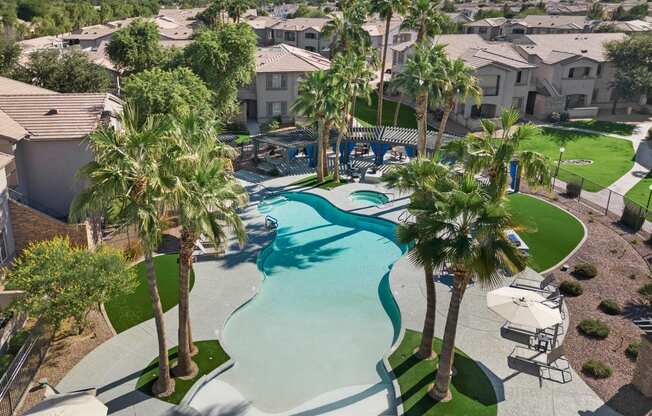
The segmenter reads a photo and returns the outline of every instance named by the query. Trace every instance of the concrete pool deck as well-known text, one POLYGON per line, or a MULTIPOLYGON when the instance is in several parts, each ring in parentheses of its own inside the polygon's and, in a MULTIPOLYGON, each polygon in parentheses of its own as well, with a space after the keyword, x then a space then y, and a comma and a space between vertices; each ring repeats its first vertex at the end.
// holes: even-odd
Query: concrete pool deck
MULTIPOLYGON (((515 372, 507 367, 507 357, 515 344, 500 337, 499 330, 503 322, 487 310, 483 290, 474 286, 468 290, 463 303, 456 345, 479 362, 492 380, 499 396, 498 415, 615 415, 575 373, 571 383, 560 384, 515 372)), ((264 228, 264 216, 256 210, 257 199, 263 194, 283 190, 300 177, 266 178, 246 172, 237 173, 252 194, 252 201, 242 214, 249 234, 248 244, 242 251, 232 246, 223 257, 195 263, 196 280, 190 299, 194 339, 199 340, 218 338, 225 322, 231 312, 254 295, 262 277, 256 266, 257 254, 274 236, 264 228)), ((76 365, 57 386, 60 391, 69 391, 94 386, 98 388, 98 397, 107 404, 111 415, 155 416, 173 406, 134 390, 141 371, 158 353, 153 319, 119 334, 97 348, 76 365)), ((390 279, 392 291, 400 307, 403 327, 420 331, 425 309, 425 290, 422 271, 414 268, 404 255, 393 267, 390 279)), ((364 415, 369 408, 374 408, 370 414, 394 414, 374 412, 378 404, 390 405, 386 389, 362 396, 353 388, 327 397, 323 396, 296 409, 301 414, 349 414, 364 415)), ((325 197, 340 209, 397 221, 408 201, 407 196, 393 195, 393 201, 384 206, 362 208, 347 198, 350 192, 358 190, 379 190, 391 193, 381 185, 349 184, 327 191, 313 188, 308 191, 325 197)), ((448 286, 438 282, 437 336, 443 336, 443 325, 450 296, 448 286)), ((176 345, 177 325, 177 307, 166 312, 166 331, 169 347, 176 345)), ((208 414, 215 415, 237 410, 239 414, 255 414, 254 408, 247 412, 247 404, 243 403, 241 408, 216 408, 208 414)))

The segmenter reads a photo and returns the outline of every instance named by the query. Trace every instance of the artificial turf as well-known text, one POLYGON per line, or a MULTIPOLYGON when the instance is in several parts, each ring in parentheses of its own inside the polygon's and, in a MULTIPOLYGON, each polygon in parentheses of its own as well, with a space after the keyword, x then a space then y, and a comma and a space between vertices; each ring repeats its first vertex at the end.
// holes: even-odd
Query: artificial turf
MULTIPOLYGON (((389 358, 389 362, 398 381, 405 414, 409 416, 462 415, 485 416, 494 416, 497 412, 497 398, 490 380, 477 363, 460 350, 456 350, 454 361, 454 366, 457 372, 453 377, 451 385, 452 400, 448 402, 436 402, 427 395, 427 391, 434 381, 438 360, 419 360, 414 353, 421 340, 421 332, 406 330, 404 337, 398 348, 389 358)), ((433 350, 440 352, 442 343, 438 338, 433 343, 433 350)))
POLYGON ((584 228, 578 220, 568 213, 542 200, 523 194, 513 194, 509 196, 508 202, 513 221, 516 226, 516 231, 529 248, 528 266, 537 271, 544 271, 557 264, 569 254, 580 242, 584 236, 584 228))
POLYGON ((566 122, 560 124, 566 127, 570 127, 586 129, 606 133, 628 136, 634 132, 635 126, 630 124, 591 119, 589 120, 578 120, 566 122))
MULTIPOLYGON (((212 371, 230 359, 217 340, 197 341, 195 344, 199 351, 192 359, 197 364, 199 371, 196 377, 189 380, 175 379, 175 391, 171 396, 161 399, 167 402, 178 405, 192 386, 198 379, 212 371)), ((155 358, 143 371, 140 376, 137 383, 136 388, 146 394, 151 395, 151 388, 158 375, 158 358, 155 358)), ((176 364, 177 354, 177 346, 169 350, 170 368, 174 368, 176 364)))
POLYGON ((633 167, 634 150, 630 141, 601 135, 577 132, 565 130, 546 128, 542 134, 532 139, 522 141, 518 147, 522 150, 530 150, 540 152, 548 156, 554 163, 553 170, 555 170, 560 153, 560 147, 566 148, 561 160, 580 159, 594 162, 588 165, 573 165, 562 162, 559 177, 563 181, 581 181, 581 177, 585 178, 583 189, 587 191, 596 192, 609 186, 626 173, 633 167))
MULTIPOLYGON (((650 198, 650 186, 652 186, 652 172, 650 172, 642 179, 632 188, 627 192, 625 196, 627 200, 630 200, 636 203, 645 209, 650 198)), ((649 206, 652 207, 652 201, 649 206)))
MULTIPOLYGON (((104 305, 108 316, 116 332, 120 333, 140 323, 153 318, 153 311, 148 288, 145 263, 141 262, 135 266, 138 274, 139 284, 133 293, 113 299, 104 305)), ((179 279, 178 274, 178 254, 169 254, 154 257, 154 261, 157 278, 159 293, 163 310, 167 311, 178 304, 179 279)), ((190 287, 193 288, 195 277, 191 271, 190 280, 190 287)))
POLYGON ((340 179, 339 183, 335 181, 331 175, 326 176, 321 184, 318 184, 316 175, 312 175, 298 181, 291 183, 290 186, 314 187, 322 189, 329 190, 348 183, 346 180, 340 179))
MULTIPOLYGON (((378 102, 378 97, 376 93, 372 93, 370 103, 365 99, 357 99, 355 107, 355 117, 369 125, 376 125, 376 121, 378 102)), ((403 103, 399 109, 399 113, 397 127, 412 128, 417 129, 416 115, 414 109, 403 103)), ((383 104, 382 125, 387 126, 393 126, 397 102, 384 99, 383 104)))

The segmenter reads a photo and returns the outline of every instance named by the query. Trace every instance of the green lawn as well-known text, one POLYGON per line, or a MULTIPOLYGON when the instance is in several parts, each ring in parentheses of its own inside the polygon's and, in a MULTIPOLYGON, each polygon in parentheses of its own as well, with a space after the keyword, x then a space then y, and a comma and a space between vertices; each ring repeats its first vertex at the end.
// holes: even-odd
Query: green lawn
POLYGON ((592 119, 590 120, 578 120, 561 123, 562 126, 587 129, 607 133, 628 136, 634 132, 635 126, 630 124, 596 120, 592 119))
MULTIPOLYGON (((645 208, 647 204, 648 199, 650 196, 650 185, 652 185, 652 172, 647 174, 645 178, 641 179, 634 187, 627 192, 626 198, 635 202, 641 206, 645 208)), ((649 206, 652 207, 652 201, 649 206)))
MULTIPOLYGON (((414 354, 414 350, 420 345, 421 333, 407 329, 405 335, 399 347, 389 358, 389 362, 398 380, 405 413, 408 416, 462 415, 485 416, 494 416, 497 412, 497 399, 490 380, 476 362, 461 351, 456 349, 454 360, 454 366, 458 373, 452 377, 451 390, 454 399, 446 403, 433 401, 426 393, 435 379, 435 371, 438 360, 419 360, 414 354)), ((433 344, 433 349, 439 353, 441 347, 441 340, 436 339, 433 344)))
MULTIPOLYGON (((358 99, 355 106, 355 117, 369 125, 376 125, 376 114, 378 103, 378 98, 376 93, 372 94, 370 104, 365 99, 358 99)), ((401 105, 399 112, 398 123, 398 127, 412 128, 416 129, 417 127, 415 111, 410 107, 406 105, 401 105)), ((389 126, 393 126, 394 117, 397 103, 384 99, 383 105, 382 125, 389 126)))
POLYGON ((294 182, 289 185, 292 186, 315 187, 322 189, 329 190, 348 183, 346 180, 340 179, 339 183, 333 180, 332 175, 328 175, 323 183, 317 184, 317 175, 312 175, 305 178, 294 182))
MULTIPOLYGON (((141 262, 135 266, 139 277, 139 285, 133 293, 112 300, 105 304, 107 314, 115 330, 119 333, 154 317, 147 283, 145 263, 141 262)), ((158 288, 164 312, 178 304, 178 254, 169 254, 154 257, 155 268, 157 273, 158 288)), ((194 273, 190 275, 190 288, 194 286, 194 273)))
POLYGON ((583 166, 566 164, 562 163, 559 178, 563 181, 580 181, 579 175, 587 179, 584 184, 584 190, 595 192, 609 186, 633 167, 634 150, 632 144, 627 140, 598 135, 553 129, 544 129, 543 134, 535 138, 521 142, 520 149, 537 151, 545 154, 554 161, 555 169, 560 152, 560 147, 566 147, 562 159, 584 159, 593 160, 592 164, 583 166))
POLYGON ((582 224, 571 215, 553 205, 536 198, 522 194, 513 194, 508 197, 513 220, 518 226, 516 231, 529 247, 529 266, 537 271, 543 271, 557 264, 563 259, 577 246, 584 236, 584 230, 582 224))
MULTIPOLYGON (((174 404, 179 404, 183 398, 192 386, 198 379, 212 371, 230 359, 217 340, 194 342, 199 350, 198 354, 193 357, 193 361, 198 365, 199 371, 196 377, 190 380, 175 379, 175 392, 170 396, 161 400, 174 404)), ((151 387, 158 375, 158 358, 155 358, 141 374, 138 380, 136 388, 148 395, 151 395, 151 387)), ((177 353, 177 347, 170 349, 168 354, 171 364, 172 369, 176 363, 177 353)))

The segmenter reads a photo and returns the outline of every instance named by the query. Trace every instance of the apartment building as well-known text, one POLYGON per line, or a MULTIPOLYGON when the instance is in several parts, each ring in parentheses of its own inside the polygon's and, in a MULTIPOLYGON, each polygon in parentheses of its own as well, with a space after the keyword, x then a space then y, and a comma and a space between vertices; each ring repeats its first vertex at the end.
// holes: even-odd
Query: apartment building
POLYGON ((465 24, 464 26, 466 34, 477 34, 488 40, 512 40, 519 39, 528 34, 561 34, 590 32, 596 23, 585 16, 565 15, 530 15, 523 18, 508 19, 503 17, 499 18, 488 18, 465 24))
POLYGON ((324 37, 322 33, 325 25, 330 21, 330 18, 298 18, 292 19, 282 20, 269 28, 268 40, 271 40, 271 44, 285 44, 308 51, 320 53, 324 55, 328 55, 331 44, 331 40, 324 37))
POLYGON ((238 97, 242 104, 241 121, 252 120, 263 123, 272 119, 279 119, 284 122, 292 122, 296 118, 291 108, 298 95, 299 82, 306 72, 330 69, 330 61, 318 53, 309 51, 285 44, 280 44, 267 47, 258 48, 256 55, 256 73, 253 84, 239 90, 238 97))

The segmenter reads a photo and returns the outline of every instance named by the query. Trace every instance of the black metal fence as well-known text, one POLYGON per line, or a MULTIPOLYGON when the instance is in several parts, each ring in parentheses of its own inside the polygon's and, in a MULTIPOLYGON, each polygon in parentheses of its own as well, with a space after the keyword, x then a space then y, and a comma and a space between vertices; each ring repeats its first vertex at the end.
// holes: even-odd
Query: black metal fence
POLYGON ((4 374, 0 379, 0 416, 13 416, 22 399, 27 391, 32 380, 36 374, 45 357, 52 338, 50 331, 45 330, 42 326, 37 326, 32 332, 4 374))

